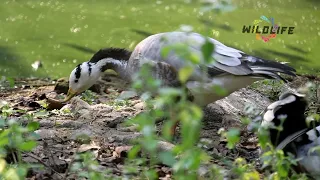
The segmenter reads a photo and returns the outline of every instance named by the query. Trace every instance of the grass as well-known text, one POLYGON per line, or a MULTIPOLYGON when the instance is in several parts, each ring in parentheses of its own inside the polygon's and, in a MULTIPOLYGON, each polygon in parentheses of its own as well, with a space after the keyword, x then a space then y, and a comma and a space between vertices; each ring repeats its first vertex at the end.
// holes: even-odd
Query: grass
POLYGON ((14 77, 23 76, 39 76, 56 78, 69 75, 70 71, 79 63, 88 60, 94 52, 103 47, 121 47, 131 49, 148 34, 177 30, 181 24, 191 24, 196 32, 206 33, 206 26, 198 19, 203 19, 209 22, 212 30, 219 31, 219 35, 212 35, 212 37, 226 44, 242 50, 249 54, 256 55, 264 58, 282 61, 288 61, 301 73, 320 73, 319 49, 320 45, 320 21, 315 17, 320 17, 320 2, 313 0, 271 0, 267 2, 250 0, 246 1, 234 0, 237 9, 228 13, 215 14, 211 13, 202 15, 198 12, 200 6, 197 2, 185 3, 181 0, 177 1, 127 0, 78 0, 55 1, 41 0, 13 0, 0 2, 0 74, 14 77), (256 40, 254 34, 242 34, 242 26, 251 24, 253 20, 258 19, 261 15, 272 16, 280 26, 295 26, 293 35, 284 34, 266 43, 256 40), (30 65, 37 60, 42 61, 44 67, 35 72, 30 65))

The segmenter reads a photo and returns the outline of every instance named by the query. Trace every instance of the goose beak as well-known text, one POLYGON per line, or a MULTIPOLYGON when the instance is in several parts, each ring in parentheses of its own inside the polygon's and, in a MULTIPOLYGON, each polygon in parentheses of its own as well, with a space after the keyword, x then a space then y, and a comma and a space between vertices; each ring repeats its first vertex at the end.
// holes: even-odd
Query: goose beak
POLYGON ((77 96, 77 92, 72 90, 73 89, 69 88, 66 98, 62 101, 64 103, 70 100, 71 100, 71 98, 75 96, 76 94, 77 96))

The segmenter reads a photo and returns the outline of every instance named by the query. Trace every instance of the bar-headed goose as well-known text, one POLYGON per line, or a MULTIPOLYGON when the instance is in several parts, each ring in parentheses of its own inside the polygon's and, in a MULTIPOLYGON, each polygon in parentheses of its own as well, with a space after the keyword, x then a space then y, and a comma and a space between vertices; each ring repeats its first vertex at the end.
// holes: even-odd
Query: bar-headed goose
POLYGON ((269 132, 271 143, 278 149, 282 149, 285 153, 289 152, 295 155, 299 159, 298 166, 294 168, 300 172, 305 172, 315 178, 320 179, 320 151, 312 151, 312 148, 320 146, 320 127, 319 123, 315 123, 316 125, 308 128, 306 121, 305 112, 307 106, 307 102, 304 95, 296 92, 287 92, 279 97, 279 100, 269 105, 265 112, 263 116, 262 126, 266 127, 275 126, 280 126, 282 123, 282 131, 279 131, 274 128, 269 128, 269 132))
MULTIPOLYGON (((65 101, 69 100, 74 96, 86 90, 95 83, 105 70, 111 69, 117 72, 121 78, 131 81, 134 74, 138 71, 142 64, 147 63, 153 64, 153 75, 157 78, 162 80, 163 85, 172 86, 178 86, 179 82, 177 72, 189 62, 172 51, 167 57, 161 57, 161 49, 169 45, 173 45, 179 43, 186 43, 189 51, 198 55, 203 60, 201 52, 201 46, 205 43, 206 37, 196 33, 174 32, 167 32, 149 36, 138 44, 132 52, 124 49, 113 48, 101 49, 87 62, 80 64, 71 72, 69 82, 69 91, 65 101)), ((265 60, 257 57, 251 56, 239 50, 227 46, 212 38, 208 38, 210 42, 214 44, 214 51, 211 56, 216 60, 205 67, 207 73, 203 75, 201 66, 194 67, 194 71, 186 83, 187 88, 191 92, 193 101, 200 106, 204 106, 226 96, 239 89, 247 86, 256 81, 266 78, 285 80, 277 73, 283 73, 289 75, 295 76, 295 69, 284 64, 269 60, 265 60), (223 96, 218 95, 212 88, 218 85, 222 86, 228 93, 223 96)))

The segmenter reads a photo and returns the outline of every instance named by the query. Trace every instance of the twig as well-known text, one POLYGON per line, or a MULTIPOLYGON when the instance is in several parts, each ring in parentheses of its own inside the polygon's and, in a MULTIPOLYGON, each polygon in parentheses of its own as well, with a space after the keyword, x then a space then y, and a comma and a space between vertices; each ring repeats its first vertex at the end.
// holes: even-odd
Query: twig
POLYGON ((18 162, 16 158, 15 154, 12 150, 11 153, 14 163, 17 164, 18 162))
POLYGON ((76 156, 80 147, 81 146, 77 147, 76 151, 70 162, 66 171, 64 175, 63 180, 66 180, 69 172, 71 168, 71 167, 74 162, 76 158, 76 156))
POLYGON ((53 162, 49 164, 52 164, 54 167, 54 169, 58 169, 53 157, 53 156, 50 150, 49 149, 48 144, 43 138, 43 145, 44 153, 45 153, 49 160, 49 162, 53 162))
POLYGON ((24 153, 27 155, 32 158, 36 160, 43 165, 51 170, 55 173, 58 174, 62 179, 63 177, 63 176, 55 170, 40 159, 36 156, 30 153, 24 153))

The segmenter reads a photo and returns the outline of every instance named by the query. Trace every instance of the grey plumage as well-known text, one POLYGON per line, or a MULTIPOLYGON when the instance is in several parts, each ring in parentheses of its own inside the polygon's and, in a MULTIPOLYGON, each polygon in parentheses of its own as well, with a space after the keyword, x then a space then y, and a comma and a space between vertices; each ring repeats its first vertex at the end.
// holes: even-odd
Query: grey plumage
MULTIPOLYGON (((216 61, 208 66, 208 71, 215 75, 220 74, 226 73, 234 75, 245 75, 258 76, 265 75, 271 78, 279 78, 276 73, 279 72, 291 75, 294 75, 295 70, 287 65, 272 61, 266 60, 251 56, 247 55, 243 52, 239 50, 226 46, 218 41, 211 38, 208 39, 215 45, 215 50, 212 56, 216 61)), ((178 55, 174 53, 170 53, 167 58, 162 58, 160 52, 163 47, 174 44, 179 43, 187 43, 189 47, 189 51, 202 57, 201 54, 201 46, 205 41, 205 37, 199 34, 195 33, 173 32, 166 33, 162 33, 150 36, 138 44, 134 50, 131 58, 139 55, 152 60, 157 61, 163 61, 169 64, 177 69, 179 69, 185 65, 186 61, 181 59, 178 55)), ((200 71, 200 67, 197 67, 195 75, 200 71)))

